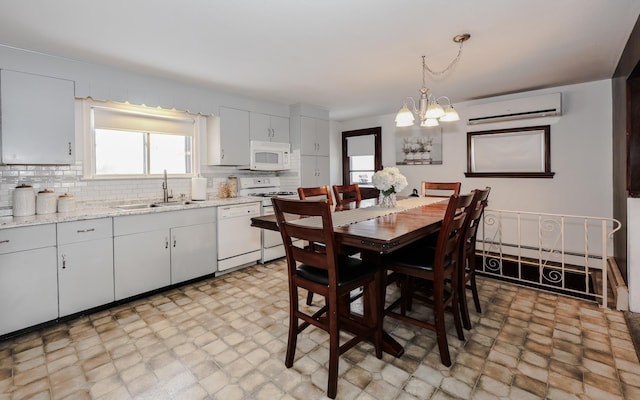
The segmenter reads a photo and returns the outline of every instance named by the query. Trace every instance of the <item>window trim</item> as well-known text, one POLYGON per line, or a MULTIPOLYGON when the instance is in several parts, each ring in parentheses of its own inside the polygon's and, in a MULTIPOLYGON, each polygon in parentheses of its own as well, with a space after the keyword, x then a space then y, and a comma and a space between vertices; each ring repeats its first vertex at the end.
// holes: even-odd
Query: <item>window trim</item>
MULTIPOLYGON (((348 137, 359 136, 374 135, 374 172, 382 169, 381 127, 375 127, 369 128, 342 132, 342 180, 344 185, 350 182, 350 171, 347 139, 348 137)), ((368 197, 377 197, 377 189, 372 185, 371 187, 365 186, 361 186, 361 191, 363 198, 368 197)))
MULTIPOLYGON (((200 139, 206 128, 206 121, 203 116, 179 111, 148 107, 144 105, 134 105, 127 103, 107 102, 97 101, 87 98, 82 101, 82 114, 81 128, 83 143, 83 180, 128 180, 157 179, 164 174, 142 174, 120 175, 95 175, 95 141, 92 117, 92 109, 99 108, 117 110, 156 118, 192 119, 193 123, 191 164, 191 174, 168 174, 174 178, 190 178, 198 176, 200 172, 200 139)), ((150 132, 154 134, 163 132, 150 132)))

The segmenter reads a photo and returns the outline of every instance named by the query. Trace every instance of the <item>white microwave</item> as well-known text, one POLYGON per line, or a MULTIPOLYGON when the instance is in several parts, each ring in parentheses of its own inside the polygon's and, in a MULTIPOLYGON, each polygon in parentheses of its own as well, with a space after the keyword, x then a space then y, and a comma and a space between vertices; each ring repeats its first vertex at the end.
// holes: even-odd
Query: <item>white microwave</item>
POLYGON ((250 141, 250 170, 265 171, 273 171, 290 169, 290 144, 288 143, 254 141, 250 141))

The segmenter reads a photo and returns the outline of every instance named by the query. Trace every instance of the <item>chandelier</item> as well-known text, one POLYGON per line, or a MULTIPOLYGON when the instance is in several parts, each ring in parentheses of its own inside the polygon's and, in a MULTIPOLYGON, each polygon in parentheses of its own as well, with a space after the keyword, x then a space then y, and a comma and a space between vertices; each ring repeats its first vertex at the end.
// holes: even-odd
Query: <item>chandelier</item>
POLYGON ((470 38, 470 34, 467 33, 458 35, 453 38, 454 42, 459 43, 459 48, 457 56, 453 59, 445 69, 441 71, 434 71, 427 66, 424 54, 422 57, 422 85, 420 91, 419 107, 416 107, 416 101, 411 97, 407 97, 404 102, 403 106, 397 114, 395 120, 397 127, 403 127, 412 126, 415 120, 414 113, 418 115, 420 119, 420 126, 427 127, 438 126, 440 122, 446 122, 457 121, 460 119, 449 98, 445 96, 436 98, 433 94, 426 86, 425 75, 427 71, 433 75, 438 75, 445 74, 455 66, 461 57, 462 51, 463 43, 470 38), (411 103, 412 109, 407 106, 411 103))

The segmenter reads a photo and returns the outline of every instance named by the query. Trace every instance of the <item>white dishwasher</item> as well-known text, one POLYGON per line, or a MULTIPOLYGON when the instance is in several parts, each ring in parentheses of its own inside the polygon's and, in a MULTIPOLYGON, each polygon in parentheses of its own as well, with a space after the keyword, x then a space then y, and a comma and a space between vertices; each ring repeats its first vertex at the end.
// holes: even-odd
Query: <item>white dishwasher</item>
POLYGON ((218 232, 217 236, 218 250, 218 272, 224 272, 233 268, 253 264, 260 260, 261 256, 261 236, 260 229, 251 226, 250 218, 260 216, 261 206, 259 202, 253 203, 241 204, 218 207, 218 232))

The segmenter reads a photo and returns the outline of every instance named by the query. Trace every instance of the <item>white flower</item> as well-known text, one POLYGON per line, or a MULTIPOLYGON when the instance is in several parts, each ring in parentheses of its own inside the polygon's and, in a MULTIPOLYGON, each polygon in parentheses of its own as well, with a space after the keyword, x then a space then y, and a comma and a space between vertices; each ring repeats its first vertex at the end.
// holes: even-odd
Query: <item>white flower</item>
POLYGON ((405 176, 401 174, 398 168, 394 167, 385 167, 385 168, 374 173, 372 180, 375 187, 381 191, 385 195, 399 192, 405 188, 408 184, 405 176))

